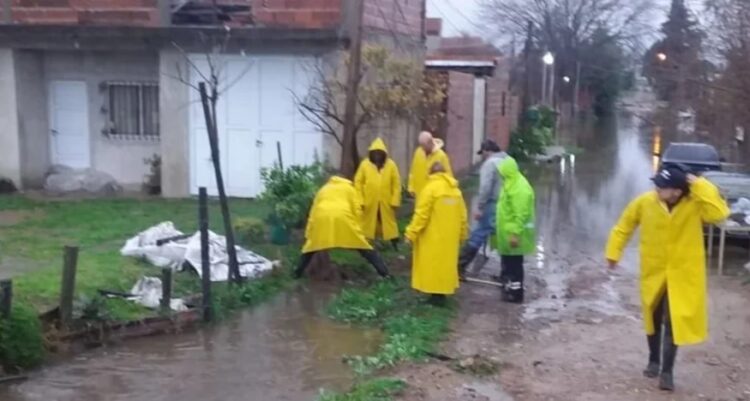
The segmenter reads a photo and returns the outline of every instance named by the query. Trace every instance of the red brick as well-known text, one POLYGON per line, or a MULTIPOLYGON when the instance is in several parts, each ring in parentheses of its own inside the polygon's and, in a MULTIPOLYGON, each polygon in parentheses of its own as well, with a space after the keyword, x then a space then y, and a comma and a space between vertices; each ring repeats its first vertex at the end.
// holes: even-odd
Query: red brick
POLYGON ((449 72, 448 77, 447 119, 447 124, 445 136, 446 150, 450 157, 453 169, 457 172, 467 171, 472 166, 473 156, 473 135, 474 83, 475 77, 470 74, 455 72, 449 72))
POLYGON ((62 8, 12 8, 12 15, 14 23, 39 24, 64 24, 66 25, 78 23, 78 15, 75 10, 62 8))

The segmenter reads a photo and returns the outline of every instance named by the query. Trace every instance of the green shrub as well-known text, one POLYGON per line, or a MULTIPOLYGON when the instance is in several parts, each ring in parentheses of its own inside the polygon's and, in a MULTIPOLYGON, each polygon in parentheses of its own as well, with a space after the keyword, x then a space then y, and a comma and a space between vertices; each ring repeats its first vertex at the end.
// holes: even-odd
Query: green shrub
POLYGON ((246 245, 264 243, 266 242, 266 223, 259 219, 255 218, 239 218, 234 223, 234 227, 235 233, 240 243, 246 245))
POLYGON ((261 170, 261 176, 265 186, 265 191, 260 197, 273 205, 273 222, 291 228, 298 228, 303 226, 315 195, 317 191, 324 182, 327 174, 324 164, 319 162, 309 166, 293 166, 283 169, 276 164, 273 168, 261 170))
POLYGON ((345 394, 338 394, 327 392, 323 392, 318 401, 387 401, 392 400, 392 396, 400 394, 406 386, 405 382, 399 379, 385 378, 377 378, 360 383, 353 387, 351 391, 345 394))
POLYGON ((554 111, 545 107, 536 107, 529 110, 524 117, 526 122, 512 132, 508 152, 511 156, 520 161, 527 160, 536 155, 543 154, 546 146, 552 144, 553 132, 555 127, 556 115, 554 111))
POLYGON ((358 375, 365 375, 381 369, 394 366, 398 363, 407 360, 422 360, 432 352, 448 330, 450 321, 456 312, 453 306, 442 308, 434 307, 426 304, 420 295, 410 290, 408 283, 401 279, 382 281, 366 288, 351 288, 345 289, 331 301, 327 311, 329 316, 337 321, 379 326, 383 329, 386 339, 376 354, 368 356, 348 356, 346 360, 358 375))
POLYGON ((9 319, 0 319, 0 363, 6 370, 13 371, 35 367, 42 362, 45 353, 42 332, 41 324, 34 310, 26 306, 14 305, 9 319))

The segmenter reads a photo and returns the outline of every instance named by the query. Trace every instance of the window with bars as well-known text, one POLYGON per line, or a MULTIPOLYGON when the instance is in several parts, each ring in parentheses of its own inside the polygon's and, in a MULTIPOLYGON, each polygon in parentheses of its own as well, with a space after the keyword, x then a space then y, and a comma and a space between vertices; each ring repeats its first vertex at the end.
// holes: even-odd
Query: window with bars
POLYGON ((106 130, 108 136, 147 139, 159 139, 159 88, 157 83, 139 82, 107 82, 109 124, 106 130))

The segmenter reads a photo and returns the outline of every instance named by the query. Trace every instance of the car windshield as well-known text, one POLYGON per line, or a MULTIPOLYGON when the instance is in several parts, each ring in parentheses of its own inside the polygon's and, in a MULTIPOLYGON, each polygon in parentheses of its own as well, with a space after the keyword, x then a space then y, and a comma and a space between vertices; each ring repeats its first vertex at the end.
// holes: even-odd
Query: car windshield
POLYGON ((735 200, 741 197, 750 198, 750 175, 740 174, 717 173, 712 172, 706 173, 705 177, 717 186, 720 190, 723 196, 730 200, 735 200))
POLYGON ((663 157, 663 161, 680 161, 692 163, 710 163, 712 164, 720 162, 719 157, 715 149, 709 145, 687 144, 672 144, 666 151, 663 157))

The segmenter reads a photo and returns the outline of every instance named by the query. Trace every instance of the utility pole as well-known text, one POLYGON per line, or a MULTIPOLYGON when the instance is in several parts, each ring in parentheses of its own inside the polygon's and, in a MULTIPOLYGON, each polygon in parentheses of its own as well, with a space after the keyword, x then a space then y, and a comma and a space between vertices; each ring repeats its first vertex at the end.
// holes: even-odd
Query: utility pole
POLYGON ((355 163, 356 149, 355 129, 358 100, 359 85, 361 70, 363 24, 364 0, 353 0, 351 10, 353 14, 351 19, 350 32, 350 49, 344 121, 343 145, 341 165, 341 174, 348 178, 353 178, 356 167, 355 163))
POLYGON ((573 116, 575 117, 578 112, 578 107, 580 86, 581 70, 581 65, 580 61, 576 61, 576 79, 574 88, 573 101, 573 116))

